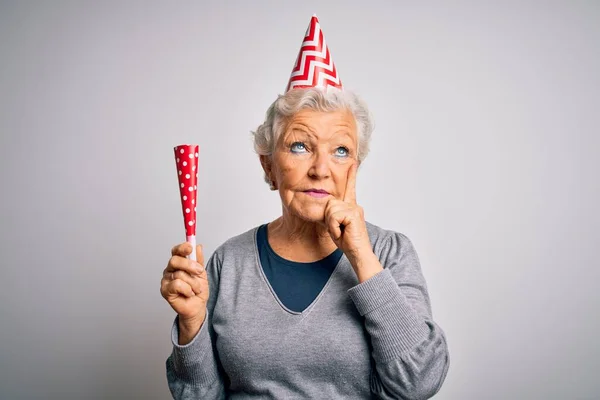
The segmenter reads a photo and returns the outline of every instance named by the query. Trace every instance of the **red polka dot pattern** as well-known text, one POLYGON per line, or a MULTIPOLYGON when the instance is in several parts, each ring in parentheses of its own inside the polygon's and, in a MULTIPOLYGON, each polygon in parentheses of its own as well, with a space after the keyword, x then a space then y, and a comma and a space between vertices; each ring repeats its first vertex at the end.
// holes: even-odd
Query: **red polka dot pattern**
POLYGON ((198 145, 185 144, 174 147, 174 149, 182 208, 186 232, 186 236, 195 236, 196 230, 196 208, 199 149, 198 145))

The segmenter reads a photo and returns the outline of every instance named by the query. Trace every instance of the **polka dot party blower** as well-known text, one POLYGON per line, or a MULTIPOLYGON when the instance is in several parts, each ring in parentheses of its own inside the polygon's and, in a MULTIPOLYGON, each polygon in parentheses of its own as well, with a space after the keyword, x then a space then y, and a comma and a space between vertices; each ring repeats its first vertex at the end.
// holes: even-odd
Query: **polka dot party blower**
POLYGON ((197 187, 199 147, 198 145, 185 144, 174 147, 175 158, 177 170, 182 208, 186 234, 186 241, 192 245, 192 251, 189 258, 196 261, 196 209, 197 187))

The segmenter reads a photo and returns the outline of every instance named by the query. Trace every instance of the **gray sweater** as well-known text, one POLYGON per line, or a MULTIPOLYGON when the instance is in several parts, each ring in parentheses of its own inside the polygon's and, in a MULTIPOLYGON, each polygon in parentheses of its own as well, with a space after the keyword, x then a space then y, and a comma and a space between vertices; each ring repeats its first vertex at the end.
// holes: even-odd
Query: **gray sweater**
POLYGON ((320 294, 303 312, 293 312, 281 306, 261 267, 256 242, 256 227, 230 239, 218 247, 206 263, 210 291, 206 319, 197 335, 188 345, 178 345, 178 320, 176 316, 171 332, 173 350, 166 363, 168 385, 174 399, 427 399, 439 391, 449 368, 449 355, 444 331, 433 321, 429 296, 417 254, 410 240, 404 235, 366 222, 371 244, 384 269, 363 283, 359 282, 347 258, 343 256, 320 294))

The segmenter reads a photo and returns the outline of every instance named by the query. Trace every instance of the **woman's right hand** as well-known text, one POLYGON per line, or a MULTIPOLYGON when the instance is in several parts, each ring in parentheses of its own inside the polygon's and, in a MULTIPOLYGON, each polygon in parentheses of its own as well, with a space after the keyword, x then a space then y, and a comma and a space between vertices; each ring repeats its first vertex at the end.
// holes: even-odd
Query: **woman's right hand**
POLYGON ((206 315, 206 308, 209 296, 209 286, 205 269, 202 245, 196 247, 197 262, 186 258, 192 252, 192 245, 187 242, 174 246, 171 252, 172 256, 169 260, 168 264, 163 273, 160 292, 179 316, 180 338, 180 344, 191 341, 198 331, 203 323, 206 315))

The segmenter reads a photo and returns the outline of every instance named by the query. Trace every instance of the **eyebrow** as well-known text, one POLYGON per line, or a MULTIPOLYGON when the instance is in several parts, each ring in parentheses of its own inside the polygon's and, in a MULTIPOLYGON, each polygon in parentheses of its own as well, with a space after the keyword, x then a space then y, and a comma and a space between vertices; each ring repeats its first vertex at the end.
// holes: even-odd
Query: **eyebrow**
MULTIPOLYGON (((289 130, 287 135, 286 136, 286 140, 289 135, 289 134, 293 132, 303 133, 307 135, 308 136, 312 137, 316 136, 312 130, 311 130, 307 127, 301 126, 303 127, 295 127, 289 130)), ((352 139, 352 135, 350 133, 347 129, 342 128, 334 132, 337 134, 338 133, 342 133, 342 135, 346 136, 350 139, 352 139)), ((332 140, 336 139, 335 136, 332 140)))
POLYGON ((334 133, 337 133, 341 132, 346 136, 348 136, 351 140, 352 138, 352 136, 349 131, 344 129, 345 130, 339 130, 334 133))

